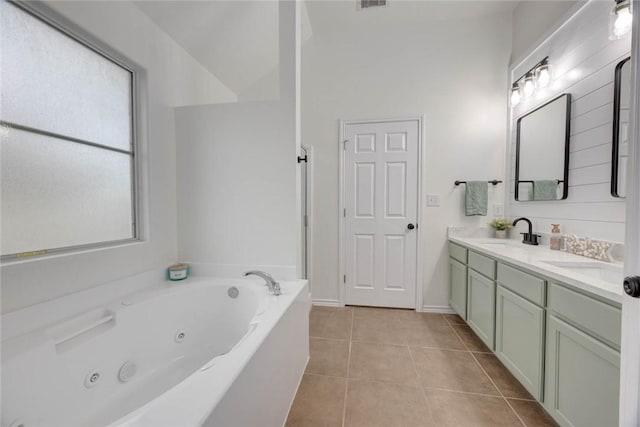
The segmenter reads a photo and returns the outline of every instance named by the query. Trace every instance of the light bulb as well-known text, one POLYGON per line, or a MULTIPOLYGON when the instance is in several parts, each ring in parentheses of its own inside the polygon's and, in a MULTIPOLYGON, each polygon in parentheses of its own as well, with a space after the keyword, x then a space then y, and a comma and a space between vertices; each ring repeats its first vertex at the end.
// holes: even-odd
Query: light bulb
POLYGON ((512 89, 511 96, 511 106, 514 107, 518 105, 520 103, 521 99, 520 91, 518 87, 514 86, 512 89))
POLYGON ((631 7, 629 0, 618 0, 615 5, 611 14, 610 23, 610 39, 618 39, 623 37, 631 30, 633 18, 632 16, 631 7))
POLYGON ((630 29, 633 20, 632 15, 628 6, 616 12, 617 16, 614 25, 617 33, 620 34, 626 33, 630 29))
POLYGON ((525 98, 529 97, 534 93, 535 89, 534 80, 533 82, 533 77, 529 75, 529 76, 525 77, 523 89, 523 93, 525 98))
POLYGON ((551 77, 549 65, 545 64, 543 64, 536 70, 537 86, 540 88, 548 86, 551 80, 551 77))

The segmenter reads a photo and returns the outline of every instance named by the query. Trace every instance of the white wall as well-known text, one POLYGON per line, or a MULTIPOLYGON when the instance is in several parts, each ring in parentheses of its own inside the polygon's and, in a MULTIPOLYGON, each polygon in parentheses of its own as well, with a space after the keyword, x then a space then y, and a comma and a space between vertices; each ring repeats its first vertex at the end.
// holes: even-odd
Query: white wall
POLYGON ((298 253, 299 218, 297 188, 297 146, 295 113, 297 76, 295 64, 297 60, 297 44, 294 17, 296 5, 292 2, 280 2, 280 78, 278 100, 251 102, 180 108, 176 110, 176 132, 180 147, 177 153, 178 195, 178 256, 183 261, 214 266, 221 272, 231 271, 227 267, 236 266, 236 272, 246 268, 260 266, 278 275, 286 274, 295 277, 298 253))
POLYGON ((143 242, 129 245, 2 264, 2 312, 4 313, 148 270, 165 267, 176 260, 176 181, 174 124, 173 107, 177 105, 235 101, 237 97, 214 76, 207 71, 155 25, 130 2, 53 2, 47 3, 51 8, 137 64, 143 71, 145 92, 142 100, 146 108, 146 123, 142 123, 144 136, 139 153, 143 166, 141 173, 143 189, 142 198, 144 211, 143 242))
POLYGON ((573 233, 583 236, 620 242, 624 241, 625 200, 610 196, 611 155, 614 73, 616 64, 630 54, 630 37, 611 42, 608 37, 608 19, 611 6, 608 2, 595 1, 590 3, 548 39, 540 45, 521 64, 516 64, 512 70, 512 77, 516 79, 547 54, 551 63, 554 83, 545 94, 523 102, 511 111, 510 148, 507 163, 510 181, 508 199, 508 212, 511 217, 526 216, 533 221, 535 230, 548 233, 552 223, 560 223, 562 233, 573 233), (544 202, 514 202, 514 183, 516 128, 517 118, 562 93, 571 93, 572 101, 568 199, 562 201, 544 202))
MULTIPOLYGON (((353 31, 317 33, 314 23, 314 35, 302 48, 302 144, 313 147, 314 155, 313 265, 311 282, 314 302, 337 303, 339 299, 338 264, 338 203, 339 119, 366 119, 425 115, 424 147, 426 160, 423 166, 424 193, 441 194, 441 207, 424 208, 420 226, 424 232, 424 305, 434 308, 448 308, 447 235, 447 226, 485 226, 491 217, 464 217, 463 210, 464 187, 454 187, 454 180, 503 179, 506 126, 507 70, 510 54, 511 10, 486 17, 424 23, 413 22, 392 29, 375 25, 360 25, 353 31)), ((338 15, 340 9, 336 2, 313 3, 314 8, 335 8, 338 15)), ((503 190, 490 188, 490 195, 502 199, 503 190)), ((324 10, 322 15, 331 16, 333 10, 324 10)), ((380 20, 386 15, 381 10, 380 20)))
POLYGON ((520 1, 513 10, 512 50, 511 62, 518 60, 532 48, 545 34, 545 33, 575 7, 580 3, 582 3, 586 0, 555 0, 545 1, 536 0, 532 1, 520 1))

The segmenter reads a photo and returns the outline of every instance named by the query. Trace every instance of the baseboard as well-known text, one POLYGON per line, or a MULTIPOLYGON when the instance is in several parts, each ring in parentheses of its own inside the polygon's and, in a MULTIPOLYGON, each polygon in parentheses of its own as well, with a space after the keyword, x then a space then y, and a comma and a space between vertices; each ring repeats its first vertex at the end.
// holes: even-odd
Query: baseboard
POLYGON ((423 305, 422 310, 422 312, 433 313, 453 314, 456 312, 449 306, 439 306, 423 305))
MULTIPOLYGON (((449 306, 439 306, 423 305, 421 311, 431 313, 438 313, 451 314, 456 312, 449 306)), ((339 300, 323 299, 312 299, 312 305, 316 306, 335 307, 343 307, 343 304, 339 300)))
POLYGON ((342 307, 343 305, 339 300, 321 299, 312 299, 312 305, 316 306, 335 307, 342 307))

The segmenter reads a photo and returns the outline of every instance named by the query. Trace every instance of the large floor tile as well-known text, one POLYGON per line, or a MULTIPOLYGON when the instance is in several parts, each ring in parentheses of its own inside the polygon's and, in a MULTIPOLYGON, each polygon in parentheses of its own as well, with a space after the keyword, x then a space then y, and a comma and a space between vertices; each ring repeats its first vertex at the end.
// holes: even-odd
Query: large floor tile
POLYGON ((374 317, 356 317, 353 322, 352 339, 354 341, 403 345, 407 345, 404 322, 401 321, 374 317))
POLYGON ((458 350, 467 350, 464 344, 449 324, 445 321, 437 320, 433 321, 415 322, 417 321, 404 322, 405 332, 407 343, 411 346, 431 347, 458 350))
POLYGON ((520 417, 527 427, 557 427, 558 425, 553 419, 542 407, 538 402, 532 401, 508 399, 510 404, 518 415, 520 417))
POLYGON ((310 375, 305 374, 300 385, 286 423, 286 427, 338 427, 342 426, 342 422, 346 387, 346 379, 342 378, 322 376, 310 375))
POLYGON ((457 314, 443 314, 444 317, 449 323, 454 324, 466 324, 465 320, 457 314))
POLYGON ((451 392, 439 390, 427 389, 425 393, 427 398, 427 405, 433 418, 433 426, 444 427, 511 427, 522 426, 520 421, 503 398, 490 396, 451 392))
POLYGON ((383 344, 374 344, 368 343, 352 342, 349 369, 349 378, 373 380, 398 383, 410 385, 417 385, 417 378, 412 363, 408 347, 383 344))
POLYGON ((417 387, 397 384, 376 382, 364 380, 356 380, 350 379, 348 384, 347 391, 345 419, 344 427, 388 427, 392 426, 399 427, 416 427, 433 425, 425 401, 422 391, 417 387))
POLYGON ((321 307, 313 307, 311 311, 309 320, 310 336, 313 337, 341 339, 350 339, 351 328, 352 324, 353 311, 352 307, 337 308, 321 307))
POLYGON ((490 353, 491 351, 473 331, 468 325, 464 324, 451 324, 452 328, 456 331, 469 350, 476 352, 485 352, 490 353))
POLYGON ((354 307, 354 317, 361 319, 394 320, 397 321, 413 320, 420 317, 421 313, 417 313, 415 310, 405 309, 396 309, 372 307, 354 307))
POLYGON ((310 338, 310 359, 306 371, 307 373, 316 374, 346 377, 349 351, 349 340, 341 340, 318 338, 310 338))
POLYGON ((423 387, 444 389, 494 395, 499 395, 498 391, 493 385, 488 377, 475 360, 469 351, 455 351, 412 347, 411 352, 420 381, 423 387))
POLYGON ((419 313, 414 311, 411 316, 405 316, 404 321, 421 322, 428 324, 439 323, 448 323, 444 316, 440 313, 429 313, 421 312, 419 313))
POLYGON ((474 356, 493 381, 502 394, 506 397, 508 397, 533 400, 533 398, 527 390, 522 385, 506 368, 495 355, 487 353, 474 353, 474 356))

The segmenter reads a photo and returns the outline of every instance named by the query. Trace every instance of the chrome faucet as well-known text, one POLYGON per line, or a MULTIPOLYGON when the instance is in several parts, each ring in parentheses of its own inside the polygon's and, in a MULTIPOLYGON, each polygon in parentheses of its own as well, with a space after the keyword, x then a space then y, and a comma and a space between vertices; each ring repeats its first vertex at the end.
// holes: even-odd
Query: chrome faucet
POLYGON ((521 217, 514 220, 512 225, 515 226, 520 221, 524 221, 528 223, 528 233, 519 233, 523 235, 523 239, 522 243, 530 245, 538 245, 538 239, 539 235, 533 233, 533 229, 532 222, 528 219, 524 217, 521 217))
POLYGON ((251 271, 244 272, 244 276, 255 275, 264 279, 269 290, 271 292, 276 296, 281 295, 281 290, 280 285, 271 275, 267 273, 262 271, 253 270, 251 271))

